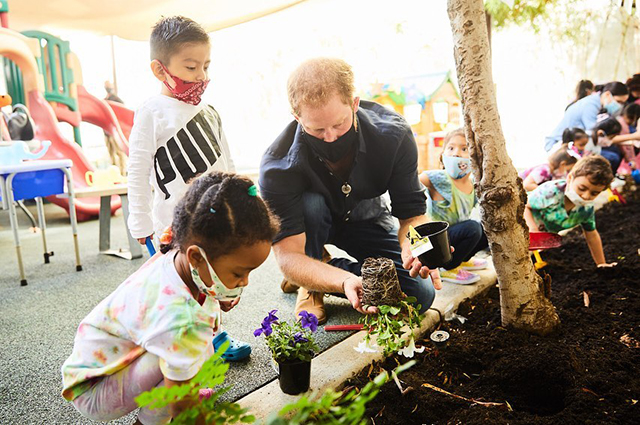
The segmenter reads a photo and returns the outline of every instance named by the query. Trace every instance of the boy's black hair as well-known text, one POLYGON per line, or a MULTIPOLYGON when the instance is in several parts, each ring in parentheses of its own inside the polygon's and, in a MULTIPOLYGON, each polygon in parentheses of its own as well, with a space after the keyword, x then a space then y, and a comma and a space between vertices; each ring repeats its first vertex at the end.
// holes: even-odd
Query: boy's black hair
POLYGON ((568 128, 563 131, 562 138, 562 143, 565 144, 575 141, 576 138, 581 139, 579 138, 588 137, 587 133, 583 129, 576 127, 568 128))
POLYGON ((172 240, 170 244, 161 246, 161 251, 165 253, 174 248, 185 249, 193 243, 204 249, 210 259, 217 256, 230 253, 241 246, 251 245, 262 241, 271 242, 279 230, 278 222, 261 197, 257 196, 254 184, 249 178, 231 173, 209 172, 192 181, 185 195, 175 208, 172 226, 172 240))
POLYGON ((159 60, 163 65, 168 66, 170 59, 182 45, 189 43, 210 43, 209 36, 202 26, 190 19, 182 16, 164 17, 154 25, 150 39, 150 60, 159 60))
POLYGON ((631 125, 636 126, 637 126, 638 121, 640 118, 640 104, 634 103, 632 103, 625 106, 622 112, 623 116, 628 118, 632 121, 631 125))
POLYGON ((570 173, 574 178, 576 177, 585 176, 593 185, 602 185, 608 188, 614 177, 611 165, 607 159, 599 155, 590 155, 580 159, 572 169, 570 173))
POLYGON ((622 83, 617 81, 613 81, 608 83, 602 87, 602 92, 609 92, 614 96, 618 96, 627 95, 629 94, 629 90, 626 85, 622 83))

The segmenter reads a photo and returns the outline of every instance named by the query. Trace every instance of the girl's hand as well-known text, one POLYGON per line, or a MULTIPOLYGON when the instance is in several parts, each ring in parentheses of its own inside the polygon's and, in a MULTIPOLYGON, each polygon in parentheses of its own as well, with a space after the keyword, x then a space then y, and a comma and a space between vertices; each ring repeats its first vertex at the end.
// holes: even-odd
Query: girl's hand
POLYGON ((597 265, 598 268, 611 268, 616 266, 617 264, 617 262, 607 263, 606 262, 597 265))
POLYGON ((231 301, 219 301, 220 307, 223 312, 228 312, 238 304, 241 298, 237 298, 231 301))

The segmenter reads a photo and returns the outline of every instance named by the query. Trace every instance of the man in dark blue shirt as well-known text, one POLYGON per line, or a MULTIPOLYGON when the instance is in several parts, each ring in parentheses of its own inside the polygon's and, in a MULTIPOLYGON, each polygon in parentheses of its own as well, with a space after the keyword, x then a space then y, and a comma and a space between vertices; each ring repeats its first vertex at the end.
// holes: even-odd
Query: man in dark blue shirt
POLYGON ((402 290, 409 296, 415 296, 424 311, 432 304, 435 294, 433 286, 440 290, 441 281, 437 270, 430 270, 412 256, 406 236, 410 224, 414 227, 426 222, 426 197, 417 174, 417 147, 410 127, 401 115, 373 102, 361 101, 354 94, 353 74, 350 66, 340 59, 318 58, 303 63, 289 78, 288 95, 295 121, 291 122, 266 151, 261 162, 259 183, 262 196, 281 220, 281 230, 274 241, 273 247, 279 265, 287 281, 282 290, 299 288, 296 306, 296 318, 301 310, 306 310, 317 315, 321 323, 326 321, 323 300, 324 293, 346 296, 355 309, 363 313, 376 312, 374 308, 364 309, 361 303, 362 293, 361 265, 366 257, 387 257, 395 262, 402 290), (326 264, 322 262, 324 244, 333 244, 355 258, 357 262, 342 258, 333 258, 326 264), (401 221, 397 237, 390 232, 394 226, 391 214, 401 221), (391 200, 391 212, 383 198, 387 191, 391 200))

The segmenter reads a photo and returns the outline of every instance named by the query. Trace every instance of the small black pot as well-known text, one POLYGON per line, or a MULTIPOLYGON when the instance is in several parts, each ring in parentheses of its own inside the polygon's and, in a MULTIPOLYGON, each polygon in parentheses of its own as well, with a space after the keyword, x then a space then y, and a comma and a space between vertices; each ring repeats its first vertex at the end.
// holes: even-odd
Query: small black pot
POLYGON ((288 362, 278 362, 279 376, 279 384, 281 389, 285 394, 296 395, 308 391, 310 387, 311 361, 290 361, 288 362))
POLYGON ((418 257, 421 263, 431 269, 443 266, 452 260, 451 249, 449 244, 448 233, 449 224, 447 222, 439 221, 419 225, 415 230, 423 237, 427 236, 434 248, 422 254, 418 257))

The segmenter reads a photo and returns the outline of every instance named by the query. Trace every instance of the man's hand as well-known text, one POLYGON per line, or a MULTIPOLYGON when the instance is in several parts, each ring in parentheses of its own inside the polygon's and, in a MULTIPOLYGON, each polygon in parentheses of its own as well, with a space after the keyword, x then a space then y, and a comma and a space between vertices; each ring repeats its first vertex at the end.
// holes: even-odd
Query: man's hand
POLYGON ((237 298, 231 301, 219 301, 220 307, 223 312, 228 312, 238 304, 241 298, 237 298))
POLYGON ((146 237, 142 238, 138 238, 137 241, 142 245, 146 245, 146 240, 147 238, 151 238, 153 240, 154 233, 152 233, 152 234, 146 237))
POLYGON ((363 288, 362 287, 362 278, 357 276, 353 276, 346 279, 343 285, 344 289, 344 293, 347 298, 351 303, 353 308, 363 314, 373 314, 378 313, 377 307, 367 307, 365 310, 362 305, 363 288))
MULTIPOLYGON (((419 275, 426 280, 430 275, 435 289, 439 290, 443 287, 438 269, 431 270, 427 267, 422 265, 418 258, 414 257, 411 253, 409 240, 405 240, 402 247, 401 255, 403 263, 403 267, 408 270, 411 277, 417 277, 419 275)), ((453 246, 452 251, 453 253, 453 246)))

